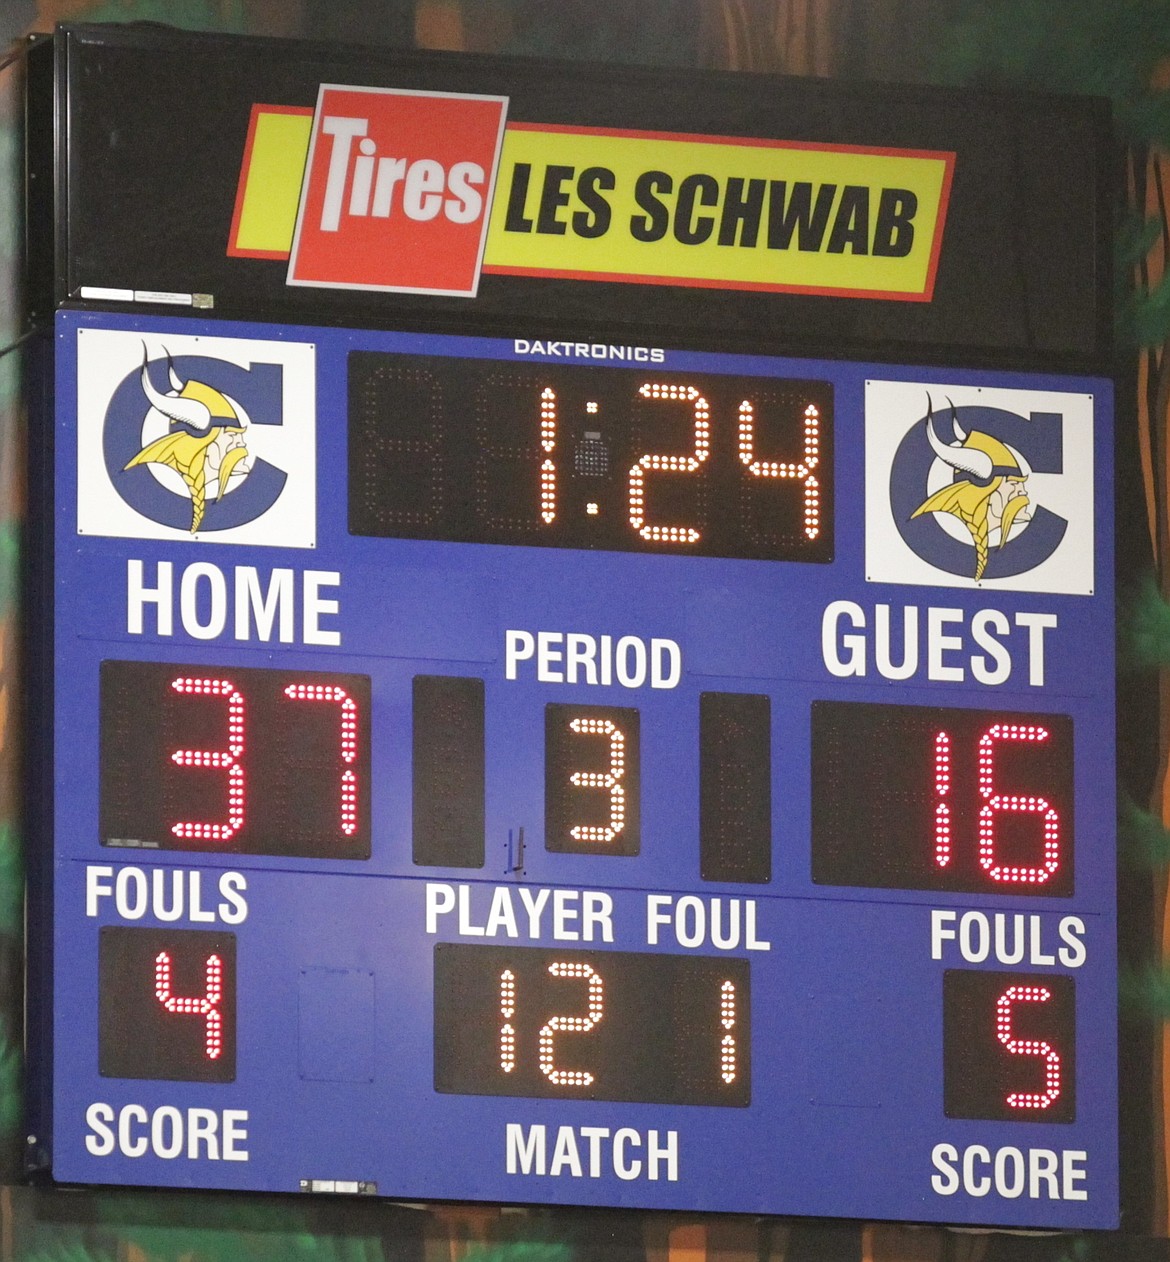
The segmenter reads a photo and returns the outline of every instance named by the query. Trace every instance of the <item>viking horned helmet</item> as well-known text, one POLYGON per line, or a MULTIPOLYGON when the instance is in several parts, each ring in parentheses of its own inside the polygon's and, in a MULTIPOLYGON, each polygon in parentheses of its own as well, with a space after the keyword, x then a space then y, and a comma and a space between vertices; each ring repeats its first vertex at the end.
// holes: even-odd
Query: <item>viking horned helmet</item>
POLYGON ((238 412, 225 395, 205 383, 190 379, 185 382, 177 375, 171 355, 167 352, 168 375, 171 389, 165 393, 158 391, 151 381, 148 370, 147 353, 145 343, 141 379, 142 388, 151 405, 173 424, 183 424, 199 432, 206 432, 213 423, 243 430, 243 425, 238 412))
POLYGON ((933 409, 928 395, 927 438, 936 456, 957 472, 972 480, 984 485, 997 475, 1017 480, 1026 480, 1031 474, 1030 467, 1021 453, 993 436, 976 430, 964 431, 958 423, 955 404, 948 398, 951 409, 951 420, 955 441, 950 444, 944 443, 935 431, 933 409))

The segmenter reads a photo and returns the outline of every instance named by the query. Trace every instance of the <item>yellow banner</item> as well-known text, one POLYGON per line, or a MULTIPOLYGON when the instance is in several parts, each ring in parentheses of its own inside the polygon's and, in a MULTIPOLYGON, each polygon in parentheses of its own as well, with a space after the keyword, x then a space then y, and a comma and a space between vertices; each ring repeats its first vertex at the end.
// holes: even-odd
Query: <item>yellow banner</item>
POLYGON ((240 177, 228 253, 243 257, 287 258, 291 249, 301 185, 308 153, 312 123, 312 110, 254 105, 240 177))
MULTIPOLYGON (((952 153, 787 143, 745 139, 512 124, 506 130, 484 258, 484 272, 613 281, 798 292, 928 301, 933 289, 954 162, 952 153)), ((308 111, 269 118, 270 107, 257 106, 241 177, 229 253, 272 258, 288 254, 308 141, 308 111)))
POLYGON ((953 159, 951 154, 786 144, 748 140, 511 126, 506 132, 489 233, 485 270, 626 281, 928 299, 932 290, 953 159))

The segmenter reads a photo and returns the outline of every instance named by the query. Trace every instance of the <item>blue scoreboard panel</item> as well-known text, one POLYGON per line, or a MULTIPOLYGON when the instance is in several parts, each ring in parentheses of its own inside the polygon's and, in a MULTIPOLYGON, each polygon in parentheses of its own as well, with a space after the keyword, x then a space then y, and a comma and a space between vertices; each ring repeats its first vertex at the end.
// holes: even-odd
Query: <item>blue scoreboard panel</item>
POLYGON ((54 643, 52 1177, 69 1182, 856 1217, 1075 1229, 1117 1225, 1117 1160, 1110 391, 1099 379, 685 351, 647 344, 354 331, 63 311, 56 324, 54 643))

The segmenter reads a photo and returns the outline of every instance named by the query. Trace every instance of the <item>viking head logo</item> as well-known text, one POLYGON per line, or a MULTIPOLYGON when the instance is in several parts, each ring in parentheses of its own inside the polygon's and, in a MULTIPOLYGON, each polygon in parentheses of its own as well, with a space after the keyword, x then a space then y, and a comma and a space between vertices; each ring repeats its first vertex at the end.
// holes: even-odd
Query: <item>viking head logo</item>
POLYGON ((140 379, 143 391, 152 408, 169 421, 169 432, 144 446, 124 468, 153 463, 174 470, 181 478, 192 500, 191 533, 197 532, 203 519, 208 495, 214 502, 245 479, 252 466, 245 440, 247 422, 236 404, 213 386, 191 379, 184 382, 178 375, 168 351, 167 358, 170 389, 164 393, 157 390, 149 378, 145 345, 140 379))
POLYGON ((946 443, 936 434, 931 400, 928 395, 927 438, 936 456, 954 471, 953 481, 927 498, 913 513, 912 518, 927 513, 948 514, 958 519, 970 534, 976 553, 975 580, 983 576, 991 546, 1003 548, 1011 536, 1013 525, 1031 521, 1030 500, 1025 487, 1031 471, 1023 454, 992 436, 976 430, 964 432, 958 423, 955 406, 951 401, 951 425, 955 441, 946 443))

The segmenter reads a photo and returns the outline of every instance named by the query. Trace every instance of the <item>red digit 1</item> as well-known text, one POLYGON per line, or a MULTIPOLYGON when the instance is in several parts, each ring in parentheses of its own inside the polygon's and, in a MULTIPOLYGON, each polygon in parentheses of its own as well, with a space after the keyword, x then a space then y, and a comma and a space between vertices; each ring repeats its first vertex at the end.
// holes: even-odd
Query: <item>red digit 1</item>
MULTIPOLYGON (((337 686, 311 685, 287 685, 283 694, 293 701, 328 702, 340 705, 340 750, 342 762, 352 764, 357 758, 357 705, 345 689, 337 686)), ((354 771, 348 767, 341 774, 339 809, 339 821, 341 832, 350 837, 356 830, 358 825, 357 794, 357 780, 354 771)))
POLYGON ((935 812, 935 862, 938 867, 947 867, 952 856, 951 811, 947 800, 951 786, 951 743, 949 733, 940 730, 935 736, 934 777, 936 799, 935 812))
POLYGON ((541 464, 540 477, 541 519, 547 525, 551 525, 557 516, 557 494, 556 465, 552 458, 556 445, 557 423, 557 396, 551 388, 546 387, 541 394, 541 447, 545 457, 541 464))
POLYGON ((735 1081, 738 1074, 738 1048, 736 1036, 733 1032, 737 1022, 737 996, 734 983, 725 979, 720 988, 720 1014, 721 1026, 724 1031, 720 1044, 720 1075, 724 1084, 731 1085, 735 1081))
POLYGON ((1045 1067, 1045 1089, 1040 1092, 1011 1092, 1006 1098, 1006 1103, 1014 1109, 1043 1110, 1048 1108, 1060 1097, 1062 1086, 1062 1069, 1060 1056, 1048 1042, 1036 1039, 1018 1038, 1012 1032, 1012 1006, 1019 1003, 1048 1003, 1052 997, 1052 991, 1044 985, 1013 985, 1000 995, 996 1004, 996 1031, 999 1042, 1012 1054, 1042 1059, 1045 1067))
POLYGON ((201 1015, 205 1021, 204 1049, 207 1059, 217 1060, 223 1053, 223 1018, 218 1006, 222 998, 223 988, 223 962, 217 954, 208 955, 205 964, 205 991, 202 997, 175 996, 172 989, 172 961, 169 953, 163 950, 155 958, 155 993, 159 1002, 168 1012, 180 1015, 201 1015))
POLYGON ((171 688, 181 695, 226 697, 228 709, 228 750, 208 750, 180 749, 171 753, 171 761, 181 767, 214 768, 226 770, 228 775, 228 818, 226 823, 182 821, 172 825, 172 833, 179 838, 209 841, 228 841, 240 830, 245 820, 245 776, 239 761, 245 750, 245 701, 230 680, 180 677, 171 681, 171 688))
POLYGON ((979 739, 978 768, 979 793, 984 802, 979 813, 979 864, 995 881, 1042 884, 1056 873, 1060 865, 1060 815, 1045 798, 1039 796, 996 793, 994 786, 994 751, 996 744, 1004 742, 1043 742, 1049 738, 1048 730, 1036 724, 993 724, 979 739), (1004 865, 996 859, 996 817, 1002 814, 1020 814, 1040 816, 1043 828, 1043 862, 1033 867, 1004 865))
POLYGON ((516 1029, 511 1023, 516 1013, 516 986, 514 973, 509 969, 504 969, 500 975, 500 1013, 503 1023, 500 1028, 500 1067, 503 1072, 510 1073, 516 1068, 516 1029))

